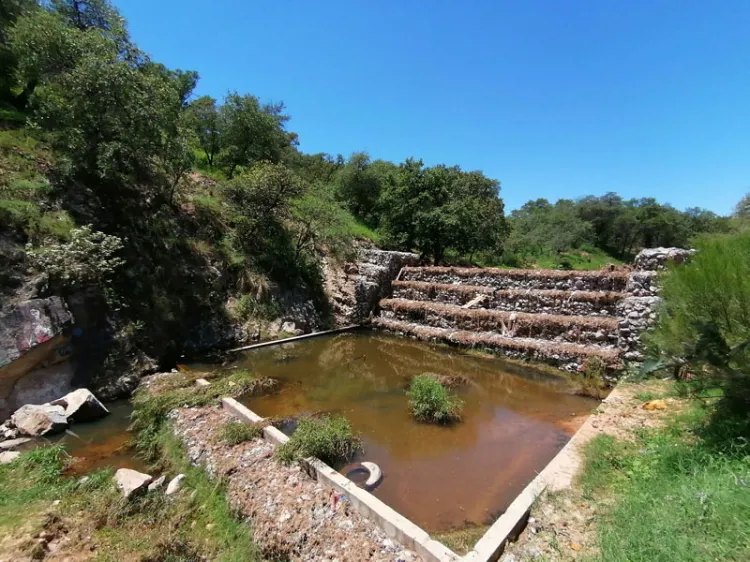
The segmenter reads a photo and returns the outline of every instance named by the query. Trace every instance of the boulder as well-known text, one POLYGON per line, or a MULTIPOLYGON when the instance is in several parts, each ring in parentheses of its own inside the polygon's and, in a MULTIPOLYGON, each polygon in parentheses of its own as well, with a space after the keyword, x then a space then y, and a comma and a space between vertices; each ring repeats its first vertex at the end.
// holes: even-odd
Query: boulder
POLYGON ((184 474, 179 474, 169 482, 166 491, 166 495, 168 496, 173 494, 180 490, 182 487, 185 476, 184 474))
POLYGON ((151 476, 131 469, 121 468, 115 473, 114 480, 117 487, 125 498, 129 498, 134 494, 145 490, 148 485, 152 480, 151 476))
POLYGON ((0 451, 11 451, 31 441, 31 438, 18 438, 14 439, 10 439, 5 441, 0 442, 0 451))
POLYGON ((53 405, 61 406, 65 408, 65 415, 69 423, 76 423, 92 421, 108 415, 110 411, 95 397, 93 393, 86 389, 78 389, 51 403, 53 405))
POLYGON ((20 408, 12 415, 11 420, 12 424, 17 428, 20 434, 35 437, 62 432, 67 428, 68 424, 63 406, 48 405, 26 405, 20 408))
POLYGON ((288 321, 283 323, 281 327, 281 331, 287 333, 295 333, 296 329, 297 329, 295 323, 290 321, 288 321))
POLYGON ((7 451, 0 453, 0 464, 7 464, 13 461, 19 457, 21 453, 16 451, 7 451))
POLYGON ((149 493, 160 488, 163 486, 166 480, 166 476, 162 475, 149 484, 147 489, 149 493))

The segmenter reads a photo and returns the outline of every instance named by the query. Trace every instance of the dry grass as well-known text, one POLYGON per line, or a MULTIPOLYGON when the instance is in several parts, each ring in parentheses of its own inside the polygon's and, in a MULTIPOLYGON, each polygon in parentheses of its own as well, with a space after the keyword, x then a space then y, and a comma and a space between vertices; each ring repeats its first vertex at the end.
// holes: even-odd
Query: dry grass
POLYGON ((629 276, 629 270, 606 270, 578 271, 539 269, 509 269, 487 268, 431 267, 414 267, 408 266, 403 269, 404 276, 414 272, 419 272, 430 275, 449 275, 466 278, 481 276, 492 277, 508 277, 516 279, 597 279, 626 282, 629 276))
POLYGON ((496 325, 500 323, 509 324, 513 315, 515 325, 522 330, 532 328, 554 327, 566 330, 575 327, 592 330, 616 330, 618 325, 618 319, 609 317, 552 315, 479 309, 466 309, 453 305, 401 299, 385 299, 380 302, 381 309, 392 311, 431 312, 446 318, 457 320, 471 320, 481 324, 496 325))
POLYGON ((498 299, 503 298, 511 300, 518 298, 582 302, 589 302, 601 305, 612 305, 625 296, 622 292, 610 291, 577 291, 555 290, 536 290, 532 292, 520 289, 508 289, 504 290, 491 287, 471 285, 462 285, 442 283, 434 283, 415 281, 392 281, 393 289, 411 289, 417 292, 426 294, 432 298, 439 292, 447 292, 465 295, 467 302, 476 294, 482 294, 491 295, 498 299))
POLYGON ((602 358, 609 369, 617 369, 621 367, 617 349, 599 348, 576 344, 551 342, 547 341, 504 337, 500 335, 457 330, 427 327, 405 322, 378 317, 372 322, 376 327, 430 341, 440 341, 465 347, 476 347, 511 351, 538 358, 551 358, 555 356, 566 358, 584 359, 591 356, 597 356, 602 358))

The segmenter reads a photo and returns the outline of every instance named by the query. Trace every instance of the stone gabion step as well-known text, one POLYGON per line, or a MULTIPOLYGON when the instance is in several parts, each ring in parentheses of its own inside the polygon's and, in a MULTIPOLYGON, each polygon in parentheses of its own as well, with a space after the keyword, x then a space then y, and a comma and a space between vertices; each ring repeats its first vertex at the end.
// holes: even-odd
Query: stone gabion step
POLYGON ((493 332, 477 332, 425 326, 381 316, 373 320, 373 325, 377 328, 401 335, 414 337, 422 340, 440 343, 446 343, 463 347, 485 349, 513 358, 543 362, 571 372, 577 371, 589 357, 599 357, 611 372, 622 367, 617 349, 568 343, 560 343, 528 338, 509 338, 493 332))
POLYGON ((471 303, 479 296, 484 297, 473 308, 483 308, 513 312, 539 313, 563 315, 588 316, 615 316, 617 312, 616 306, 618 301, 624 297, 624 293, 609 291, 522 290, 516 289, 495 289, 491 287, 483 286, 420 282, 416 281, 393 281, 393 298, 444 303, 462 306, 471 303))
POLYGON ((427 267, 405 267, 402 271, 399 280, 447 284, 463 284, 501 289, 585 291, 611 291, 620 292, 625 290, 629 277, 629 272, 624 270, 573 271, 551 270, 526 270, 487 268, 427 267))
POLYGON ((579 316, 521 313, 481 309, 467 309, 456 305, 401 299, 384 299, 380 303, 382 317, 431 327, 476 332, 494 332, 510 338, 530 338, 551 341, 603 346, 613 346, 617 345, 618 329, 618 319, 610 317, 579 316))

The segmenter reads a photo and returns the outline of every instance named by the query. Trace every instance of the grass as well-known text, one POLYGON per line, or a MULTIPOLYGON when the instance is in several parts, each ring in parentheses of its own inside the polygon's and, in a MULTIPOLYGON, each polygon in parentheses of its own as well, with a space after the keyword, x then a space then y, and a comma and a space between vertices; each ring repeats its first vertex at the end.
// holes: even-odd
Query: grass
POLYGON ((211 481, 203 470, 190 464, 179 442, 165 426, 159 436, 161 463, 170 474, 184 473, 186 491, 167 501, 162 493, 150 493, 128 500, 123 499, 112 483, 113 471, 108 469, 91 473, 85 483, 62 475, 69 459, 61 446, 42 447, 22 454, 15 462, 0 466, 0 532, 4 537, 3 548, 12 544, 12 539, 17 538, 15 549, 11 546, 10 559, 32 558, 35 542, 29 538, 44 530, 54 533, 57 527, 70 539, 62 543, 70 555, 95 547, 95 558, 102 561, 145 560, 154 562, 215 560, 225 562, 234 562, 260 560, 258 550, 252 540, 250 526, 236 517, 227 502, 223 483, 211 481), (60 500, 59 506, 51 512, 50 507, 54 500, 60 500), (78 545, 81 537, 88 537, 78 545))
POLYGON ((607 387, 607 383, 604 378, 606 371, 606 364, 600 357, 592 356, 584 361, 581 374, 578 380, 578 394, 597 399, 602 399, 606 393, 607 387))
POLYGON ((349 228, 350 233, 355 239, 368 240, 377 245, 381 244, 382 238, 377 232, 361 222, 353 218, 352 219, 349 228))
POLYGON ((252 424, 239 421, 228 421, 222 425, 219 432, 220 440, 231 445, 235 445, 256 439, 261 437, 263 428, 265 424, 252 424))
POLYGON ((315 457, 329 464, 335 464, 351 460, 357 452, 363 450, 360 438, 354 434, 348 420, 343 417, 335 417, 323 416, 314 418, 310 417, 302 418, 289 441, 276 448, 276 456, 282 463, 289 464, 310 457, 315 457))
POLYGON ((407 394, 409 401, 409 406, 412 414, 417 420, 425 422, 445 424, 460 420, 463 402, 451 393, 433 377, 428 375, 419 375, 413 379, 407 394))
POLYGON ((619 441, 609 436, 599 436, 590 442, 585 449, 585 464, 580 481, 584 494, 595 499, 609 498, 598 525, 599 559, 604 562, 654 562, 665 561, 706 562, 716 560, 750 560, 750 457, 747 438, 736 429, 746 424, 715 417, 718 413, 708 406, 695 406, 670 422, 664 429, 641 431, 634 442, 619 441))
POLYGON ((457 554, 462 556, 467 554, 472 550, 474 546, 485 533, 489 529, 489 525, 477 525, 455 530, 434 534, 433 538, 447 547, 457 554))

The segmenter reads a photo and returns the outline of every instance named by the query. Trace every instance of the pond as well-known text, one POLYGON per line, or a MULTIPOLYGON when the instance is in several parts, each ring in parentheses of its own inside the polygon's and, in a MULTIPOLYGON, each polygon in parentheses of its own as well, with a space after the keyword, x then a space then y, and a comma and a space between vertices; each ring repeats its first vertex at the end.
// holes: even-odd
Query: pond
MULTIPOLYGON (((491 523, 560 450, 598 402, 574 394, 567 380, 529 367, 520 367, 495 358, 478 357, 447 348, 374 332, 355 332, 258 349, 237 356, 230 366, 247 368, 258 374, 283 381, 279 391, 267 396, 240 399, 251 409, 263 417, 285 417, 324 412, 346 416, 364 441, 364 452, 356 461, 368 460, 377 463, 385 476, 373 494, 429 532, 442 532, 473 525, 491 523), (410 378, 426 372, 467 377, 470 383, 456 391, 464 402, 463 421, 448 427, 415 422, 409 414, 406 392, 410 378)), ((352 466, 335 467, 345 474, 352 466)))

